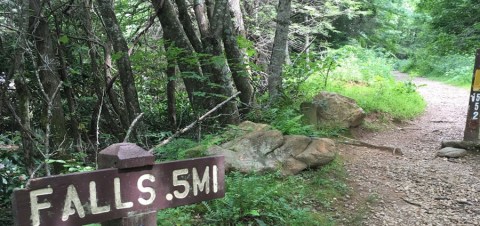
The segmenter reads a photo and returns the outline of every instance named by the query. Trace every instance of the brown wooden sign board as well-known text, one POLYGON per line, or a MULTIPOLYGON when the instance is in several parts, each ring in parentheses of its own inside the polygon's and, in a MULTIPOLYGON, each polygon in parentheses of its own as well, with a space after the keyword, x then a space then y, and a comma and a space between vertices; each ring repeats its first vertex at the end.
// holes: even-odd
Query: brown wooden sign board
POLYGON ((466 124, 464 134, 464 141, 479 141, 480 129, 480 119, 479 121, 480 115, 480 49, 478 49, 476 53, 475 65, 473 70, 472 83, 469 101, 469 106, 467 114, 466 124))
POLYGON ((127 169, 106 169, 89 172, 64 175, 33 179, 27 189, 16 190, 13 195, 13 205, 15 225, 20 226, 34 225, 39 226, 49 226, 80 225, 105 221, 129 216, 140 213, 195 203, 207 200, 224 197, 225 192, 224 185, 224 179, 225 173, 223 156, 209 157, 161 163, 149 166, 127 169))

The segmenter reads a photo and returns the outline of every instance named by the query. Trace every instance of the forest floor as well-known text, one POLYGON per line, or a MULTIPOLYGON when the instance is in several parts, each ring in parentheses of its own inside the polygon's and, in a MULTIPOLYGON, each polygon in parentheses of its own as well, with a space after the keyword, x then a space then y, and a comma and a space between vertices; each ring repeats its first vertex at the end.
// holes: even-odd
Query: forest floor
MULTIPOLYGON (((339 145, 340 153, 344 160, 349 177, 349 184, 353 189, 352 195, 348 196, 341 206, 336 207, 340 212, 355 213, 363 218, 352 221, 352 214, 344 219, 345 225, 357 224, 364 225, 480 225, 480 154, 470 152, 467 156, 457 159, 449 159, 435 156, 443 140, 462 140, 469 95, 468 90, 447 85, 422 78, 414 78, 413 82, 418 86, 418 90, 428 104, 425 113, 416 119, 398 124, 387 130, 378 132, 367 132, 360 129, 353 131, 354 137, 359 140, 373 144, 401 148, 404 156, 398 156, 386 151, 368 148, 345 145, 339 145)), ((395 72, 396 79, 407 79, 408 75, 399 72, 395 72)))

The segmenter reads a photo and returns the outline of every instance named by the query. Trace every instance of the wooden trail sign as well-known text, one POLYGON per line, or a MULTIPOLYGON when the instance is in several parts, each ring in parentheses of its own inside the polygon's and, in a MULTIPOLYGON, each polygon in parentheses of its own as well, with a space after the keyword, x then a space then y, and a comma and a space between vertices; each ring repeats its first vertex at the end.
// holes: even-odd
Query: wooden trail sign
POLYGON ((480 141, 479 135, 480 125, 479 117, 480 119, 480 49, 476 50, 476 55, 474 68, 470 96, 469 101, 469 105, 466 122, 466 125, 464 133, 464 141, 480 141))
POLYGON ((130 153, 127 147, 132 147, 134 144, 118 144, 113 148, 108 148, 111 152, 103 157, 99 156, 99 163, 114 165, 120 168, 103 169, 90 172, 78 173, 33 179, 27 189, 16 190, 13 195, 13 207, 16 226, 32 225, 37 226, 46 226, 81 225, 99 222, 111 222, 103 225, 140 225, 151 226, 156 225, 156 210, 185 205, 207 200, 224 197, 224 156, 216 156, 153 164, 153 157, 142 149, 140 154, 130 153), (116 219, 128 218, 137 215, 134 221, 144 223, 111 223, 116 219), (149 220, 141 219, 149 216, 149 220))

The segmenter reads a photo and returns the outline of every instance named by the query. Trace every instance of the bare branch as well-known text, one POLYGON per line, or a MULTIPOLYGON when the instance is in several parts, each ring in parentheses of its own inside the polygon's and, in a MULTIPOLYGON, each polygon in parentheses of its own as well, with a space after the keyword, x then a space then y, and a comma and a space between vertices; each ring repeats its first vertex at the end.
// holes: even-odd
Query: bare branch
POLYGON ((241 92, 238 92, 233 95, 213 108, 196 120, 184 128, 178 131, 168 138, 164 140, 159 144, 149 150, 150 153, 154 151, 154 149, 161 147, 167 144, 177 137, 193 128, 196 124, 201 122, 211 114, 233 99, 237 97, 241 92))
POLYGON ((138 115, 131 124, 123 141, 124 143, 128 142, 128 140, 134 128, 138 121, 144 114, 145 113, 142 113, 138 115))

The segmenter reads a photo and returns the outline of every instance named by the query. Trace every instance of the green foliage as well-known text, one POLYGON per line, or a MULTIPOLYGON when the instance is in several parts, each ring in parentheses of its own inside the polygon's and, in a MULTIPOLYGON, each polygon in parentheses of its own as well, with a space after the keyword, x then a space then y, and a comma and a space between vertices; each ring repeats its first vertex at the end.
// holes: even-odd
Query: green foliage
POLYGON ((15 188, 23 188, 25 184, 28 179, 27 173, 22 160, 22 153, 18 150, 14 150, 9 148, 5 145, 16 145, 19 143, 20 137, 18 133, 12 134, 0 134, 0 225, 13 225, 12 219, 11 206, 11 195, 15 188))
POLYGON ((381 112, 390 114, 396 120, 410 119, 420 114, 424 110, 425 104, 420 95, 415 92, 416 88, 414 84, 410 82, 395 82, 391 74, 393 67, 392 60, 388 59, 382 52, 366 49, 356 46, 348 46, 348 45, 336 50, 332 50, 329 54, 335 55, 336 61, 338 65, 332 73, 329 85, 325 88, 320 85, 324 83, 324 77, 318 73, 313 73, 300 87, 301 92, 309 99, 322 90, 332 91, 355 99, 359 105, 368 113, 381 112))
POLYGON ((426 104, 420 95, 413 91, 417 88, 410 82, 383 81, 371 86, 354 85, 348 86, 340 86, 332 87, 331 91, 337 92, 348 97, 355 99, 360 106, 368 113, 382 112, 390 115, 397 120, 402 120, 411 119, 419 115, 424 111, 426 104))
POLYGON ((414 74, 438 79, 455 85, 468 86, 471 84, 472 74, 474 63, 474 55, 453 54, 442 56, 431 54, 426 50, 420 51, 409 59, 400 63, 401 65, 400 70, 414 74))
POLYGON ((299 225, 307 222, 312 225, 335 225, 336 223, 333 217, 335 213, 330 208, 337 198, 347 194, 349 190, 345 183, 346 175, 341 158, 336 158, 333 162, 317 171, 308 171, 296 176, 284 177, 274 174, 263 175, 234 173, 228 174, 226 178, 226 194, 225 198, 194 205, 161 211, 158 215, 159 225, 169 225, 173 223, 179 225, 299 225))
POLYGON ((181 139, 176 139, 171 142, 168 144, 155 150, 155 154, 157 157, 157 159, 164 160, 172 160, 185 159, 188 151, 191 148, 193 148, 198 145, 198 143, 192 140, 188 139, 184 139, 180 138, 181 139))
POLYGON ((288 135, 292 134, 301 135, 314 136, 319 134, 311 125, 305 125, 302 119, 302 115, 297 108, 290 107, 276 108, 270 108, 259 110, 252 111, 249 115, 249 119, 259 122, 270 124, 274 128, 280 130, 283 134, 288 135))

